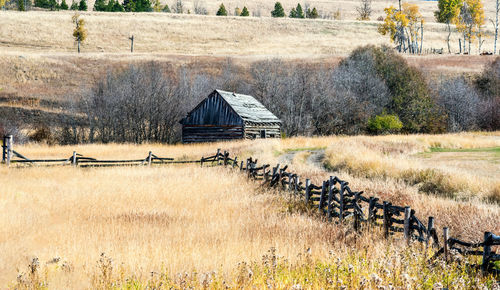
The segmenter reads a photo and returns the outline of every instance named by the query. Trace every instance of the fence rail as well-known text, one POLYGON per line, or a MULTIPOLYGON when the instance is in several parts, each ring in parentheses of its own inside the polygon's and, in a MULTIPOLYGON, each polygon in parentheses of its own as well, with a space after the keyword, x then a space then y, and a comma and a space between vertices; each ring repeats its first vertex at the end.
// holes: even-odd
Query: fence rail
POLYGON ((362 225, 375 226, 381 226, 385 239, 401 233, 408 244, 412 241, 416 241, 437 249, 430 261, 434 260, 442 254, 447 262, 452 251, 465 256, 482 256, 482 264, 478 265, 486 272, 500 273, 493 265, 495 261, 500 261, 500 255, 493 251, 491 247, 500 245, 500 237, 490 232, 484 232, 483 242, 477 243, 466 242, 449 236, 449 231, 448 227, 443 227, 443 239, 440 244, 437 231, 434 226, 435 218, 429 217, 425 226, 410 206, 398 206, 373 196, 365 197, 363 191, 354 191, 350 188, 349 183, 335 176, 331 176, 320 185, 316 185, 306 178, 304 183, 299 175, 288 171, 288 164, 283 167, 279 164, 273 167, 269 164, 258 165, 258 160, 250 157, 246 161, 240 160, 236 157, 230 158, 229 152, 218 149, 215 155, 207 157, 203 157, 199 160, 176 160, 172 158, 158 157, 150 151, 146 158, 125 160, 99 160, 73 152, 72 157, 57 159, 30 159, 13 150, 12 136, 5 136, 2 148, 2 162, 8 165, 12 163, 43 164, 52 163, 84 167, 149 165, 156 164, 178 164, 199 163, 201 167, 211 165, 233 168, 245 173, 251 179, 263 182, 263 186, 280 189, 301 198, 309 206, 315 208, 331 222, 344 223, 351 222, 355 231, 360 232, 362 225))

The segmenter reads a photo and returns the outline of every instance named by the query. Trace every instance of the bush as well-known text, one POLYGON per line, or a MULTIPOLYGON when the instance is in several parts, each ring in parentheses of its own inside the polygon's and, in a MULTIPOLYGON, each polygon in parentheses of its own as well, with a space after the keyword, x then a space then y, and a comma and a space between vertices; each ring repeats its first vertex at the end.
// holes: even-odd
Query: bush
POLYGON ((276 2, 273 11, 271 11, 271 16, 274 17, 285 17, 285 13, 282 4, 280 2, 276 2))
POLYGON ((171 11, 168 5, 169 4, 165 4, 164 8, 163 6, 162 12, 169 13, 171 13, 171 11))
POLYGON ((246 17, 249 16, 249 12, 246 6, 244 6, 241 12, 240 16, 246 17))
POLYGON ((218 16, 227 16, 227 12, 223 3, 222 2, 216 14, 218 16))
POLYGON ((80 0, 79 4, 78 5, 78 10, 83 11, 87 11, 87 9, 88 9, 86 0, 80 0))
POLYGON ((68 6, 66 2, 66 0, 62 0, 61 4, 60 5, 60 9, 63 10, 68 10, 69 7, 68 6))
POLYGON ((311 19, 315 19, 319 17, 318 13, 315 7, 312 10, 308 8, 306 12, 306 17, 311 19))
POLYGON ((399 120, 398 116, 394 115, 389 115, 385 113, 371 118, 368 122, 367 128, 370 132, 376 134, 383 134, 396 133, 400 131, 403 126, 402 122, 399 120))
POLYGON ((55 143, 55 140, 52 133, 50 128, 46 125, 39 125, 39 126, 35 128, 33 133, 29 136, 29 140, 35 142, 39 143, 42 142, 46 142, 47 144, 51 144, 51 145, 55 143))

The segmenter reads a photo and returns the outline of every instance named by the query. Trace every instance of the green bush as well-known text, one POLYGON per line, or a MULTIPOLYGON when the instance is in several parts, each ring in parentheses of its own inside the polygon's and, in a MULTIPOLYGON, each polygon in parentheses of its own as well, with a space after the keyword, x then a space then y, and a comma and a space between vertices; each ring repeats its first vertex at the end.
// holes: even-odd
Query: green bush
POLYGON ((68 10, 68 7, 69 9, 67 2, 66 4, 66 0, 62 0, 61 4, 60 5, 60 9, 63 10, 68 10))
POLYGON ((167 13, 171 13, 171 11, 168 5, 169 4, 165 4, 165 5, 162 10, 163 12, 167 13))
POLYGON ((276 1, 273 12, 272 10, 271 12, 271 16, 274 17, 285 17, 285 12, 281 3, 276 1))
POLYGON ((389 115, 385 113, 369 119, 367 127, 369 132, 376 134, 382 134, 395 133, 399 131, 403 127, 403 123, 399 119, 397 115, 389 115))
POLYGON ((78 10, 83 11, 87 11, 87 9, 88 9, 86 0, 82 0, 79 2, 78 9, 78 10))
POLYGON ((246 6, 244 6, 241 12, 240 16, 244 16, 243 17, 249 16, 249 12, 246 6))
POLYGON ((316 8, 315 7, 311 10, 310 8, 307 9, 306 14, 306 18, 315 19, 319 17, 319 15, 316 8))
POLYGON ((218 16, 227 16, 227 12, 223 3, 222 2, 216 14, 218 16))

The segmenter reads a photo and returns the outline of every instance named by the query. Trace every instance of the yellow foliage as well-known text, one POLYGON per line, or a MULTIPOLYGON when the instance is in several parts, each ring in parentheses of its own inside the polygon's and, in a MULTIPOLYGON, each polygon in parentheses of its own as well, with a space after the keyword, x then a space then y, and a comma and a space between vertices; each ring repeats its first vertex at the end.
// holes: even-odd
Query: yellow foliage
POLYGON ((0 8, 3 8, 5 4, 6 0, 0 0, 0 8))
POLYGON ((75 28, 73 32, 73 36, 75 39, 75 41, 79 41, 80 43, 84 42, 87 36, 87 31, 85 28, 85 23, 84 19, 81 19, 79 14, 75 13, 72 17, 72 20, 75 24, 75 28))
POLYGON ((378 31, 383 35, 390 34, 391 41, 394 41, 398 27, 406 28, 410 28, 410 35, 413 41, 416 36, 415 34, 417 29, 416 28, 418 25, 423 24, 423 18, 421 14, 417 5, 408 3, 403 3, 401 11, 397 9, 392 5, 384 9, 386 16, 384 20, 384 23, 379 26, 378 31))

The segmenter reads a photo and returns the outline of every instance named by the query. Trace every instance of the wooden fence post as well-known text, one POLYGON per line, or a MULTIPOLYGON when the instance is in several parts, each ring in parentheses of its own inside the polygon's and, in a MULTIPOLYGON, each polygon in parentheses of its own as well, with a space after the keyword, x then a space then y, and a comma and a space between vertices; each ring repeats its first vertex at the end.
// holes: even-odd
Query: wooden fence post
POLYGON ((2 163, 6 163, 7 155, 7 136, 5 135, 4 137, 3 135, 2 152, 2 163))
POLYGON ((217 165, 221 165, 221 158, 220 160, 219 155, 223 155, 220 153, 220 149, 217 149, 217 158, 216 156, 217 161, 217 165))
POLYGON ((237 164, 237 155, 234 159, 232 166, 234 168, 237 164))
POLYGON ((299 175, 295 175, 295 181, 294 192, 296 196, 299 192, 299 175))
POLYGON ((288 174, 288 191, 291 192, 292 188, 292 179, 294 178, 292 174, 290 174, 292 173, 288 174))
POLYGON ((443 239, 444 237, 443 243, 444 243, 443 247, 444 251, 445 261, 448 261, 448 253, 449 255, 448 247, 449 231, 448 227, 444 227, 443 230, 443 239))
POLYGON ((328 189, 329 193, 328 198, 328 210, 327 208, 328 221, 330 222, 332 221, 333 211, 333 176, 330 176, 329 181, 329 185, 328 189))
POLYGON ((371 223, 375 223, 376 221, 375 210, 376 200, 374 197, 370 197, 369 200, 368 217, 369 222, 371 223))
POLYGON ((310 183, 311 185, 310 179, 306 179, 305 193, 305 197, 306 203, 309 203, 310 197, 310 183))
POLYGON ((383 204, 383 223, 384 233, 384 237, 387 238, 389 237, 389 227, 390 229, 389 220, 390 216, 389 215, 389 203, 386 201, 384 201, 383 204))
POLYGON ((6 138, 7 143, 6 144, 6 162, 7 166, 10 166, 11 158, 12 158, 13 146, 13 136, 11 135, 7 135, 6 138))
POLYGON ((491 251, 491 239, 492 233, 490 232, 485 232, 484 235, 483 255, 482 269, 484 272, 488 271, 489 267, 491 251))
POLYGON ((151 166, 152 160, 152 153, 153 152, 149 151, 147 160, 149 168, 151 166))
POLYGON ((204 158, 203 155, 200 161, 200 166, 203 167, 204 158))
POLYGON ((427 232, 426 245, 426 249, 428 248, 430 240, 432 237, 432 231, 434 228, 434 217, 430 216, 428 219, 427 232))
POLYGON ((343 182, 340 183, 339 200, 339 220, 341 224, 343 222, 344 208, 344 195, 345 183, 343 182))
POLYGON ((245 170, 247 174, 247 177, 249 177, 249 160, 251 159, 247 158, 246 162, 246 166, 245 170))
MULTIPOLYGON (((358 233, 361 227, 360 225, 361 223, 361 213, 359 212, 357 207, 356 207, 352 210, 354 210, 354 230, 358 233)), ((359 206, 359 203, 361 191, 355 194, 355 196, 354 203, 359 206)))
POLYGON ((73 153, 71 161, 72 166, 75 167, 77 166, 77 158, 76 151, 73 151, 73 153))
POLYGON ((224 151, 224 165, 226 168, 227 164, 227 158, 228 156, 227 151, 224 151))
POLYGON ((240 166, 240 171, 242 171, 243 170, 244 162, 245 161, 241 161, 240 166))
POLYGON ((326 193, 326 181, 323 181, 321 192, 320 199, 318 207, 319 212, 321 213, 324 202, 325 197, 326 193))
POLYGON ((218 159, 220 152, 220 148, 218 148, 217 151, 216 155, 213 162, 212 161, 212 166, 215 160, 216 161, 218 162, 219 157, 218 159))
POLYGON ((404 209, 404 236, 408 244, 410 243, 410 226, 411 210, 410 206, 406 206, 404 209))

